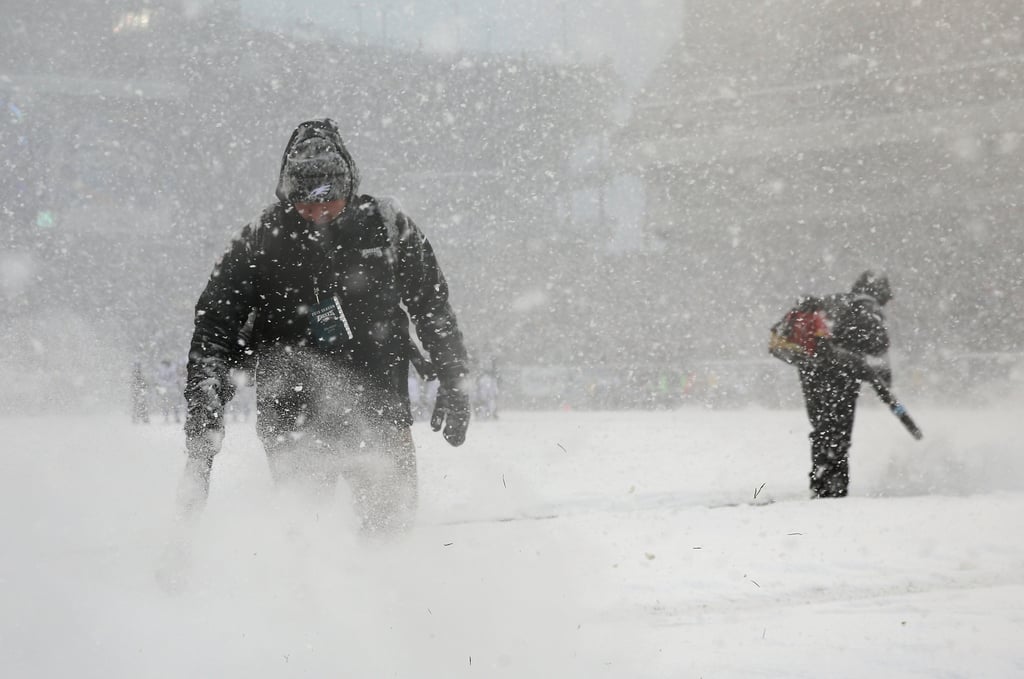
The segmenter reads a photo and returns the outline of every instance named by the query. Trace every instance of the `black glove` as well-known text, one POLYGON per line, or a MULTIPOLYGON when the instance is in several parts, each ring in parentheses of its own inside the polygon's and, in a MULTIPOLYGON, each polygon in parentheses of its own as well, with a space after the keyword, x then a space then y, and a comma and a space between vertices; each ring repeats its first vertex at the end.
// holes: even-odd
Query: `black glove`
POLYGON ((434 431, 439 431, 444 423, 443 437, 453 446, 459 446, 464 442, 470 418, 470 405, 468 393, 458 386, 442 384, 438 390, 431 420, 431 426, 434 431))

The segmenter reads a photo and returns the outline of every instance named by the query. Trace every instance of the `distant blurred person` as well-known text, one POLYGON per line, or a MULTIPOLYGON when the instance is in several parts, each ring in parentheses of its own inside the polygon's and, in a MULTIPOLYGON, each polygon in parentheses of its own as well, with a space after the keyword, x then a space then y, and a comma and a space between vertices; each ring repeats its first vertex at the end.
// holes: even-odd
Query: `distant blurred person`
POLYGON ((141 362, 137 361, 133 363, 130 381, 131 413, 131 419, 132 423, 149 423, 148 393, 149 389, 148 383, 143 372, 141 362))
POLYGON ((773 339, 773 353, 782 358, 774 349, 793 350, 791 363, 797 365, 810 424, 811 459, 810 488, 813 497, 830 498, 847 496, 849 483, 849 458, 856 405, 862 381, 880 381, 887 388, 891 385, 892 375, 888 360, 889 340, 883 308, 893 297, 887 274, 868 270, 858 277, 849 293, 839 293, 824 297, 805 298, 787 315, 789 329, 784 340, 773 339))
POLYGON ((416 344, 410 341, 409 352, 410 365, 408 381, 411 414, 414 421, 419 421, 429 419, 430 413, 430 405, 435 401, 436 391, 427 399, 427 385, 437 380, 437 375, 430 361, 425 358, 416 344))
POLYGON ((424 419, 425 408, 423 398, 423 385, 420 377, 417 371, 410 366, 407 380, 407 384, 410 401, 410 412, 414 422, 424 419))
POLYGON ((188 408, 186 423, 188 463, 180 497, 185 508, 201 506, 208 491, 209 473, 224 433, 224 407, 234 392, 228 369, 236 363, 240 341, 254 360, 258 431, 276 483, 299 482, 317 492, 332 491, 340 475, 349 480, 364 531, 387 531, 409 525, 416 506, 417 478, 409 394, 410 318, 440 383, 430 423, 453 447, 464 443, 470 418, 466 353, 456 317, 448 301, 448 287, 429 241, 395 201, 358 194, 359 173, 333 120, 325 119, 302 122, 289 138, 282 161, 275 201, 255 223, 245 226, 216 266, 197 304, 185 392, 188 408))
POLYGON ((179 376, 179 370, 170 359, 164 359, 157 365, 156 376, 156 384, 155 388, 164 422, 169 422, 172 415, 175 422, 180 422, 179 402, 181 387, 179 376))
POLYGON ((440 386, 437 379, 429 379, 422 384, 422 388, 421 397, 425 407, 429 409, 429 404, 436 402, 440 386))
POLYGON ((498 419, 498 402, 499 388, 497 376, 489 370, 485 370, 480 373, 477 380, 476 399, 476 406, 479 416, 483 419, 498 419))

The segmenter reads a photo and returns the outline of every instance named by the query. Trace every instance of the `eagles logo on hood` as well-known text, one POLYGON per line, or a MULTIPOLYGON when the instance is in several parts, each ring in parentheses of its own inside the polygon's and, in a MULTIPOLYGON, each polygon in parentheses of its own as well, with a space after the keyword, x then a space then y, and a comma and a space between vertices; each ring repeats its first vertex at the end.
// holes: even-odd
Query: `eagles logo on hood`
POLYGON ((358 194, 359 180, 358 170, 342 139, 336 123, 329 118, 311 120, 301 123, 292 134, 284 152, 276 195, 280 200, 291 203, 302 202, 328 202, 340 199, 350 202, 358 194))

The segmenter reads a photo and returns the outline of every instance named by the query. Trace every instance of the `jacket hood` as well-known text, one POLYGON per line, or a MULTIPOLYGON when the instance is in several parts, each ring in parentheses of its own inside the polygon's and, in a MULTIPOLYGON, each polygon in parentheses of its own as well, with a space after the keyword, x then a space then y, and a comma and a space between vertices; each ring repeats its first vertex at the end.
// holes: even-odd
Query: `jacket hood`
POLYGON ((349 202, 358 194, 359 172, 343 141, 336 123, 330 118, 308 120, 300 124, 291 135, 284 151, 276 193, 278 199, 285 202, 325 202, 338 199, 344 199, 349 202))
POLYGON ((867 270, 862 273, 855 282, 852 288, 852 293, 867 295, 875 299, 879 304, 883 306, 889 302, 893 296, 891 285, 887 274, 881 271, 867 270))

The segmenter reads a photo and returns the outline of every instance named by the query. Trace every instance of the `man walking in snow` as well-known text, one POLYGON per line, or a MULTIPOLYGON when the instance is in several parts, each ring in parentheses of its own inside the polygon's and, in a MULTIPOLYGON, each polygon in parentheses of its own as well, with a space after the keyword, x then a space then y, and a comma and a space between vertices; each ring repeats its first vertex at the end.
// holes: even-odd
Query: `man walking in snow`
POLYGON ((886 274, 866 271, 858 277, 850 293, 839 293, 820 300, 828 323, 828 339, 820 343, 814 357, 798 363, 801 385, 812 430, 810 434, 812 466, 810 474, 810 489, 814 497, 842 497, 847 495, 849 482, 849 457, 856 405, 862 381, 880 380, 887 388, 891 383, 891 371, 888 364, 889 339, 882 308, 893 296, 886 274))
POLYGON ((323 119, 300 123, 286 146, 274 202, 256 222, 244 227, 217 264, 197 304, 185 392, 188 408, 186 426, 188 462, 181 502, 201 506, 208 490, 209 472, 224 433, 224 407, 234 393, 228 370, 237 359, 240 332, 245 325, 245 350, 256 357, 257 427, 276 483, 300 482, 318 491, 332 491, 339 475, 351 482, 355 504, 365 531, 391 530, 407 525, 415 508, 417 480, 409 397, 410 319, 440 381, 430 425, 455 447, 464 443, 470 415, 466 353, 456 317, 448 301, 448 287, 429 241, 395 201, 358 194, 359 173, 333 120, 323 119))

